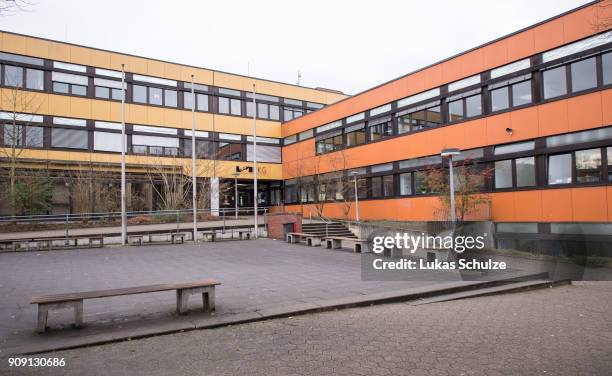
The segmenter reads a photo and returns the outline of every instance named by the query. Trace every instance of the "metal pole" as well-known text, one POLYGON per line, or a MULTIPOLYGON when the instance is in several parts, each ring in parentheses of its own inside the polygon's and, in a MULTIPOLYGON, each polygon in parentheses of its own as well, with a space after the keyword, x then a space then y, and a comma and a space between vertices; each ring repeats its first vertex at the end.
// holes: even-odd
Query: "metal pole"
POLYGON ((451 222, 452 230, 451 235, 453 239, 453 245, 454 241, 456 226, 456 222, 455 201, 454 182, 453 175, 453 158, 451 154, 449 157, 449 164, 450 186, 450 198, 451 222))
POLYGON ((237 181, 237 177, 235 177, 235 217, 237 220, 238 216, 238 194, 237 181))
POLYGON ((253 140, 253 158, 254 180, 254 218, 255 232, 254 236, 256 240, 258 237, 258 183, 257 176, 258 178, 257 163, 257 144, 256 121, 256 114, 257 112, 255 94, 255 83, 253 83, 253 140))
POLYGON ((125 96, 126 92, 125 87, 125 77, 124 64, 122 64, 122 77, 121 84, 122 88, 121 103, 121 170, 121 231, 122 245, 126 245, 127 231, 126 199, 126 180, 125 172, 126 174, 125 157, 126 145, 125 122, 125 96))
POLYGON ((355 196, 356 214, 356 222, 359 223, 359 207, 358 194, 357 181, 357 177, 355 174, 354 179, 354 186, 355 196))
POLYGON ((192 112, 192 141, 191 139, 192 147, 192 196, 193 218, 193 241, 197 243, 197 185, 196 162, 196 150, 195 127, 195 113, 196 99, 194 91, 194 76, 192 73, 191 78, 191 90, 192 112))

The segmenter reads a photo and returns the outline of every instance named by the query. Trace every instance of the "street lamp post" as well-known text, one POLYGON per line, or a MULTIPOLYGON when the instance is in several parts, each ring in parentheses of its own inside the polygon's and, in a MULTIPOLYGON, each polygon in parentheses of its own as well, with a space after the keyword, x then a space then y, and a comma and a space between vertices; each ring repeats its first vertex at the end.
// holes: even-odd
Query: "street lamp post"
POLYGON ((454 242, 456 227, 456 222, 455 199, 454 185, 453 168, 453 156, 456 156, 460 154, 460 150, 456 148, 449 148, 441 150, 441 156, 450 158, 449 159, 450 198, 451 224, 451 234, 453 241, 454 246, 454 242))
POLYGON ((357 181, 357 177, 359 174, 360 173, 356 171, 352 171, 351 174, 354 178, 354 187, 355 203, 356 209, 355 207, 356 215, 356 223, 359 223, 359 209, 358 192, 357 181))
POLYGON ((238 216, 238 195, 237 178, 238 178, 240 174, 239 172, 235 172, 231 175, 233 175, 235 179, 235 217, 237 220, 238 216))

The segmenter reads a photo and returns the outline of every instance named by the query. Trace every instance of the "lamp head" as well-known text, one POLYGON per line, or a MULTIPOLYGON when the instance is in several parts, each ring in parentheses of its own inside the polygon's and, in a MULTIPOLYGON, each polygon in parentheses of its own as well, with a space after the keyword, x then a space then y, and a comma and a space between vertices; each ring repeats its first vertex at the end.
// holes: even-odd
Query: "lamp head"
POLYGON ((441 156, 444 157, 449 157, 456 156, 461 154, 460 150, 457 148, 446 148, 441 151, 441 156))

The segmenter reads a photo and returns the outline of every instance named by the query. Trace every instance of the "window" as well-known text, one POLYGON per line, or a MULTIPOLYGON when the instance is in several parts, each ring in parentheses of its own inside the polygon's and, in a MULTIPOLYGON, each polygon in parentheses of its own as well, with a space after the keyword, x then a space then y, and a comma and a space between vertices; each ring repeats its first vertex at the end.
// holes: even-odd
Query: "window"
POLYGON ((423 171, 415 171, 413 176, 414 180, 415 190, 415 194, 427 194, 432 192, 432 191, 427 183, 427 177, 425 172, 423 171))
POLYGON ((571 183, 572 171, 572 154, 561 154, 559 155, 555 155, 549 156, 548 161, 548 185, 567 184, 571 183))
POLYGON ((133 102, 142 103, 147 103, 147 88, 144 86, 137 85, 133 85, 133 92, 132 94, 133 98, 133 102))
POLYGON ((597 85, 596 67, 595 56, 587 59, 572 63, 570 66, 571 75, 572 91, 573 93, 596 87, 597 85))
POLYGON ((312 138, 314 133, 312 129, 311 129, 301 132, 298 134, 299 140, 304 140, 310 138, 312 138))
POLYGON ((149 92, 149 99, 148 103, 151 104, 156 105, 160 105, 160 107, 163 103, 162 97, 163 89, 154 87, 150 87, 148 88, 149 92))
POLYGON ((398 133, 401 134, 413 131, 415 131, 431 127, 436 127, 442 123, 441 118, 440 106, 435 106, 418 110, 419 111, 408 110, 398 113, 398 133))
MULTIPOLYGON (((214 142, 210 141, 202 140, 196 140, 196 157, 201 158, 210 158, 214 156, 214 142)), ((192 143, 191 139, 185 139, 184 142, 183 154, 186 156, 192 156, 192 143)))
POLYGON ((363 177, 358 177, 357 180, 357 187, 358 197, 359 199, 363 199, 367 198, 368 194, 367 178, 363 177))
POLYGON ((461 120, 464 118, 463 103, 462 99, 457 101, 451 102, 448 105, 449 118, 449 122, 453 122, 461 120))
POLYGON ((27 68, 26 71, 26 88, 36 90, 44 90, 44 73, 42 70, 32 69, 27 68))
POLYGON ((4 85, 14 87, 23 87, 23 68, 19 67, 11 66, 4 66, 4 85))
POLYGON ((577 144, 589 142, 602 141, 607 139, 612 138, 612 127, 608 127, 606 128, 602 128, 562 135, 547 137, 546 142, 546 146, 550 148, 555 147, 577 144))
POLYGON ((177 107, 178 103, 177 102, 177 91, 173 90, 166 90, 168 89, 164 90, 164 105, 170 107, 177 107))
POLYGON ((163 155, 177 155, 178 153, 179 142, 178 138, 143 135, 133 135, 132 138, 133 153, 138 154, 163 155))
POLYGON ((535 186, 535 157, 527 157, 515 159, 516 177, 516 187, 522 187, 535 186))
POLYGON ((608 53, 602 55, 602 64, 603 82, 604 86, 612 83, 612 52, 608 52, 608 53))
POLYGON ((535 146, 535 141, 528 141, 526 142, 522 142, 503 145, 495 147, 494 151, 494 155, 501 155, 514 153, 526 151, 533 150, 535 146))
POLYGON ((371 121, 368 130, 370 136, 370 140, 376 140, 385 138, 391 136, 393 133, 393 128, 390 119, 385 119, 381 120, 371 121))
MULTIPOLYGON (((302 116, 303 114, 303 110, 301 109, 289 107, 283 107, 283 120, 286 122, 302 116)), ((287 101, 286 98, 285 101, 287 101)))
POLYGON ((241 101, 238 99, 232 99, 224 97, 218 97, 218 112, 224 114, 241 115, 241 101))
POLYGON ((3 140, 4 145, 14 147, 43 147, 43 128, 41 127, 18 125, 6 124, 4 125, 3 140))
POLYGON ((490 91, 491 97, 491 108, 492 112, 501 110, 506 109, 510 106, 509 101, 509 96, 508 87, 504 87, 497 89, 490 91))
POLYGON ((94 150, 106 151, 113 152, 121 152, 122 141, 120 133, 115 133, 94 131, 94 150))
POLYGON ((52 72, 53 91, 59 93, 69 94, 85 96, 87 94, 88 78, 84 76, 70 74, 57 72, 52 72))
MULTIPOLYGON (((201 111, 208 111, 208 95, 196 93, 196 110, 201 111)), ((192 97, 191 92, 183 92, 183 107, 186 109, 192 109, 192 97)))
POLYGON ((467 117, 471 117, 478 116, 482 114, 482 102, 481 95, 474 95, 476 96, 472 96, 465 99, 466 105, 466 115, 467 117))
POLYGON ((341 149, 343 145, 342 133, 336 131, 330 135, 326 135, 325 138, 321 139, 316 142, 316 148, 317 154, 320 154, 330 152, 341 149))
POLYGON ((218 159, 225 160, 242 160, 242 144, 237 143, 219 142, 218 159))
POLYGON ((601 170, 602 164, 601 155, 601 151, 599 148, 593 149, 577 151, 575 153, 576 175, 576 181, 579 183, 584 183, 599 182, 601 179, 601 170))
POLYGON ((567 94, 566 71, 566 66, 563 66, 552 69, 543 72, 544 99, 548 99, 560 96, 567 94))
POLYGON ((608 147, 607 150, 607 158, 608 176, 608 181, 611 182, 612 182, 612 147, 608 147))
POLYGON ((512 187, 512 160, 505 160, 501 161, 495 161, 495 188, 499 189, 512 187))
POLYGON ((531 83, 531 74, 527 74, 522 76, 496 83, 489 86, 491 98, 491 111, 493 112, 503 110, 512 107, 528 104, 532 102, 531 83))
POLYGON ((511 86, 512 90, 512 104, 514 107, 532 103, 532 97, 531 80, 527 80, 519 83, 514 84, 511 86))
POLYGON ((364 144, 366 141, 365 124, 360 124, 345 128, 345 130, 347 137, 347 146, 352 146, 364 144))
POLYGON ((117 100, 121 100, 122 98, 121 81, 105 79, 98 78, 94 78, 94 94, 96 98, 110 99, 117 100))
POLYGON ((295 143, 297 140, 297 134, 293 134, 295 135, 288 136, 285 138, 284 139, 284 145, 289 145, 295 143))
POLYGON ((411 195, 412 193, 412 174, 410 173, 404 173, 399 175, 400 183, 400 195, 411 195))
MULTIPOLYGON (((257 115, 258 117, 263 119, 280 120, 280 110, 279 106, 270 104, 262 103, 257 103, 258 114, 257 115)), ((246 115, 252 118, 253 114, 253 101, 246 101, 246 115)))
POLYGON ((51 143, 52 147, 66 148, 79 149, 88 149, 88 132, 85 130, 80 130, 60 128, 53 128, 51 136, 51 143))

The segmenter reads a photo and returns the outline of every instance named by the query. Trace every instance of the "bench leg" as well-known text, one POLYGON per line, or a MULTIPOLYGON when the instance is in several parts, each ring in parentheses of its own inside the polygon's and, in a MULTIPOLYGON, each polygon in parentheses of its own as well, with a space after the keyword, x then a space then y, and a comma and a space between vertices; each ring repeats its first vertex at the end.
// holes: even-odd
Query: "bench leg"
POLYGON ((202 294, 203 302, 203 310, 206 312, 210 312, 215 310, 215 294, 214 287, 212 287, 207 289, 207 292, 203 292, 202 294))
POLYGON ((74 303, 75 326, 76 327, 82 327, 83 325, 83 300, 79 300, 74 303))
POLYGON ((184 290, 181 289, 177 290, 177 313, 180 314, 184 314, 187 312, 188 308, 188 302, 189 294, 184 290))
POLYGON ((48 306, 43 304, 38 304, 38 322, 36 332, 41 333, 46 332, 48 313, 48 306))

